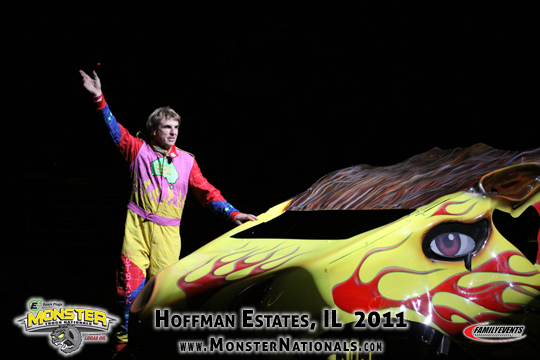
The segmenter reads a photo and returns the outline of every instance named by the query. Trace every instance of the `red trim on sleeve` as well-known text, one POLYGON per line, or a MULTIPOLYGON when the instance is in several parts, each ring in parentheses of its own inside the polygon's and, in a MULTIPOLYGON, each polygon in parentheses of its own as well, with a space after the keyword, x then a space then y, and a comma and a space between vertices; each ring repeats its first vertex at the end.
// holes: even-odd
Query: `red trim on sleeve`
POLYGON ((226 201, 217 188, 210 184, 202 174, 200 169, 195 159, 194 160, 189 180, 190 189, 201 204, 201 205, 205 206, 209 203, 213 201, 226 201))
POLYGON ((230 220, 233 221, 235 220, 236 216, 240 214, 242 212, 236 211, 234 213, 233 211, 230 215, 230 220))
POLYGON ((105 108, 106 104, 107 104, 104 98, 103 94, 99 95, 101 96, 95 97, 94 96, 93 100, 97 107, 97 110, 101 110, 105 108))

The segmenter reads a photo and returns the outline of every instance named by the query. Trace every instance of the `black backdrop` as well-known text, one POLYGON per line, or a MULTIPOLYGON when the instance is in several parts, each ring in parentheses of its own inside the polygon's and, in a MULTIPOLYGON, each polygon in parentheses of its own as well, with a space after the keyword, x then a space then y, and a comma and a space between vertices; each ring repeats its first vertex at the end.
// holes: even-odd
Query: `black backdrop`
MULTIPOLYGON (((27 298, 40 297, 112 309, 115 260, 120 247, 129 183, 127 169, 94 113, 92 101, 81 85, 78 70, 97 71, 102 81, 104 94, 118 120, 132 132, 143 129, 144 120, 155 107, 170 105, 182 115, 178 146, 195 154, 205 176, 240 210, 257 214, 299 193, 328 172, 355 164, 390 165, 437 146, 443 149, 468 146, 481 142, 500 149, 525 150, 538 147, 539 32, 537 28, 538 10, 531 2, 496 4, 484 0, 458 7, 453 3, 354 1, 335 3, 218 1, 202 2, 166 2, 132 1, 123 5, 100 1, 65 4, 22 2, 16 7, 7 4, 5 47, 5 92, 6 139, 14 166, 5 176, 17 190, 7 189, 10 233, 2 263, 2 293, 12 308, 2 321, 8 333, 19 332, 11 323, 14 316, 25 313, 27 298)), ((182 257, 231 228, 198 205, 194 198, 189 196, 182 225, 182 257)), ((48 340, 31 339, 32 343, 44 343, 48 340)), ((20 341, 31 340, 18 335, 20 341)))

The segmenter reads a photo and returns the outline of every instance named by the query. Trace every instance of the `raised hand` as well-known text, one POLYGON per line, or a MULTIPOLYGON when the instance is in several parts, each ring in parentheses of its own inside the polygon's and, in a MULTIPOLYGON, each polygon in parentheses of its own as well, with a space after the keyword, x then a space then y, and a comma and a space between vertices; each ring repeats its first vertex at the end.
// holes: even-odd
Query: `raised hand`
POLYGON ((92 78, 83 71, 81 69, 80 72, 83 82, 83 86, 95 97, 100 96, 102 93, 101 88, 101 84, 100 80, 95 71, 93 71, 93 74, 94 78, 92 78))

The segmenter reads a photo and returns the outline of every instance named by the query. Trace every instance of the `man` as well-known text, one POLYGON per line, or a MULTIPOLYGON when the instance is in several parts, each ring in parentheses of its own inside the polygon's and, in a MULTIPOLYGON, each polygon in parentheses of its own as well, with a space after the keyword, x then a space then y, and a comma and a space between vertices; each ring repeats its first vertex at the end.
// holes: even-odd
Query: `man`
POLYGON ((105 122, 114 141, 130 166, 133 188, 128 206, 121 257, 122 266, 117 273, 117 293, 122 297, 123 323, 117 335, 118 343, 116 351, 120 351, 127 343, 129 309, 133 301, 144 285, 146 278, 150 278, 161 270, 178 261, 180 253, 180 238, 179 227, 186 194, 189 188, 203 206, 238 225, 246 221, 258 220, 256 216, 239 212, 223 198, 219 190, 212 186, 202 175, 194 156, 175 147, 181 117, 169 107, 163 107, 156 110, 149 116, 146 127, 149 143, 133 136, 116 121, 103 97, 100 80, 94 70, 93 78, 80 70, 84 86, 93 96, 98 109, 105 122))

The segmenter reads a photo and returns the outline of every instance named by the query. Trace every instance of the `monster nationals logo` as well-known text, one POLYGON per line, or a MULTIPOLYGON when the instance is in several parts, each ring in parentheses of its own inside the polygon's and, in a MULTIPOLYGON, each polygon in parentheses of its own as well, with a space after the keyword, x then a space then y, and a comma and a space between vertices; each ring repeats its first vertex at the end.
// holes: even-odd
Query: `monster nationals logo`
POLYGON ((475 341, 492 342, 508 342, 520 340, 526 337, 524 333, 525 329, 525 325, 486 325, 486 323, 482 323, 469 326, 463 330, 463 334, 467 337, 475 341))
POLYGON ((25 317, 13 319, 16 324, 24 326, 25 335, 46 335, 50 336, 50 343, 52 347, 57 349, 62 355, 66 356, 81 349, 84 341, 107 341, 107 335, 111 329, 111 324, 117 320, 108 316, 105 311, 98 309, 92 309, 80 306, 66 306, 60 302, 56 301, 48 301, 46 302, 41 299, 33 299, 28 302, 28 308, 30 311, 26 313, 25 317))

